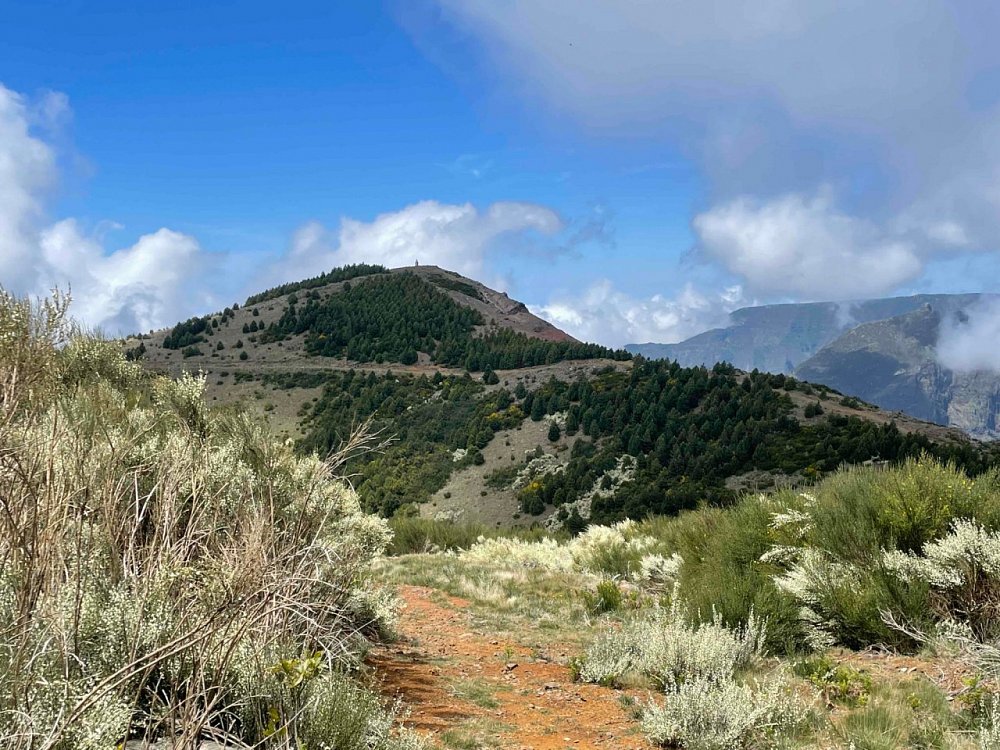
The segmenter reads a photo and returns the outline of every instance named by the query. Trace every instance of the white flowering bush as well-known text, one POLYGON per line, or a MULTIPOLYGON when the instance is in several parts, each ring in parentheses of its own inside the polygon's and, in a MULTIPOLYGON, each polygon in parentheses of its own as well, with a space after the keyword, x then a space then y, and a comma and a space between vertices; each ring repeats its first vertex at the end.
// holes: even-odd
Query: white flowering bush
POLYGON ((779 681, 769 681, 762 685, 741 684, 731 680, 719 682, 697 677, 671 687, 666 692, 665 700, 649 702, 643 713, 642 728, 652 741, 662 745, 690 750, 737 750, 748 747, 757 750, 781 746, 784 736, 803 722, 804 707, 791 690, 779 681))
MULTIPOLYGON (((767 530, 756 529, 757 550, 770 541, 747 570, 748 574, 767 574, 781 596, 772 602, 785 601, 783 617, 775 618, 773 608, 767 612, 773 624, 791 633, 789 601, 797 606, 796 641, 819 650, 834 645, 858 648, 878 644, 905 650, 913 649, 944 620, 970 623, 981 637, 1000 635, 1000 591, 995 573, 1000 564, 1000 545, 994 530, 1000 527, 1000 474, 994 469, 972 479, 954 467, 923 456, 892 467, 861 467, 839 471, 805 493, 781 491, 759 499, 755 505, 769 516, 767 530)), ((754 503, 746 499, 740 509, 754 503)))
POLYGON ((762 663, 766 625, 751 613, 744 628, 726 628, 716 614, 711 622, 696 623, 683 606, 676 589, 670 608, 648 611, 595 639, 577 665, 580 679, 607 685, 633 682, 638 678, 648 680, 664 690, 664 698, 651 701, 643 712, 642 728, 652 741, 666 746, 706 750, 769 747, 803 719, 804 708, 783 680, 771 679, 762 686, 740 683, 741 675, 762 663))
POLYGON ((990 701, 988 709, 981 726, 978 739, 980 750, 1000 750, 1000 698, 995 697, 990 701))
POLYGON ((777 556, 776 551, 780 551, 781 558, 789 563, 786 571, 773 579, 780 590, 792 596, 800 603, 799 616, 804 627, 805 637, 809 645, 816 650, 822 650, 837 644, 837 623, 829 614, 828 601, 832 592, 861 587, 861 573, 852 565, 837 561, 822 550, 807 547, 803 548, 778 547, 766 559, 774 560, 777 556))
POLYGON ((675 686, 691 679, 719 683, 732 679, 737 672, 754 664, 763 656, 766 626, 751 613, 746 625, 739 628, 726 628, 717 615, 711 622, 694 623, 675 591, 670 607, 651 610, 598 637, 585 652, 579 668, 579 677, 585 681, 603 684, 616 684, 635 676, 642 676, 661 686, 675 686))
POLYGON ((675 580, 684 561, 677 555, 664 556, 661 543, 653 537, 639 533, 638 526, 634 521, 628 520, 609 526, 591 525, 585 532, 570 540, 562 543, 550 538, 534 541, 506 538, 482 538, 461 554, 463 558, 471 561, 511 567, 541 568, 557 572, 578 572, 602 576, 614 576, 661 583, 675 580))
POLYGON ((676 585, 685 559, 675 552, 668 557, 655 553, 645 555, 640 560, 639 569, 636 574, 636 579, 647 584, 661 587, 676 585))
POLYGON ((888 570, 905 581, 919 581, 928 585, 931 591, 930 602, 940 618, 966 624, 981 641, 1000 634, 1000 533, 990 531, 972 519, 956 519, 947 535, 923 545, 920 555, 896 550, 886 551, 883 555, 883 563, 888 570))
POLYGON ((356 494, 316 457, 297 457, 248 415, 215 415, 204 405, 204 377, 186 375, 177 380, 149 376, 122 356, 114 344, 78 334, 65 319, 65 299, 30 304, 0 292, 0 625, 0 736, 6 749, 78 750, 115 747, 127 740, 169 737, 186 747, 207 736, 265 748, 323 747, 313 739, 325 733, 342 738, 328 747, 367 750, 414 746, 398 736, 376 699, 341 674, 355 662, 365 633, 375 633, 396 608, 390 598, 366 585, 370 563, 390 542, 387 523, 362 513, 356 494), (353 736, 345 728, 352 723, 364 728, 353 736))
POLYGON ((560 543, 553 539, 548 538, 533 542, 512 538, 482 538, 468 549, 459 553, 463 559, 473 562, 512 567, 539 568, 559 572, 568 572, 574 569, 575 561, 569 545, 560 543))

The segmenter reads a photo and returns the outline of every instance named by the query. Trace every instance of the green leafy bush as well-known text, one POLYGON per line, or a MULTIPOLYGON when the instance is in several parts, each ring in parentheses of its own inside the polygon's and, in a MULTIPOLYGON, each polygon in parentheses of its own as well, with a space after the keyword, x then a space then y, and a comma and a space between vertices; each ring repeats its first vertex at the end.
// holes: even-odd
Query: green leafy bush
POLYGON ((583 596, 586 607, 592 613, 598 615, 611 612, 615 612, 621 609, 623 605, 623 596, 621 590, 616 582, 610 579, 603 579, 596 585, 596 592, 584 591, 583 596))
POLYGON ((862 706, 867 703, 872 689, 872 681, 869 675, 845 665, 837 664, 826 655, 796 662, 793 667, 794 674, 807 680, 820 691, 821 696, 829 704, 840 704, 852 707, 862 706))

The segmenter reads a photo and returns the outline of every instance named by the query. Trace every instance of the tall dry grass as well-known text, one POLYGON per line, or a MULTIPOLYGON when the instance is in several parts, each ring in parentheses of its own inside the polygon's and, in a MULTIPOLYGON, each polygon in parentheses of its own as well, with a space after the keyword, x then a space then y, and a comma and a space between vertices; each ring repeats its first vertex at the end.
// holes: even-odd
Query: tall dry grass
POLYGON ((202 400, 204 380, 190 375, 174 380, 150 376, 124 358, 116 345, 79 332, 66 317, 68 300, 58 294, 37 304, 0 292, 0 748, 36 750, 114 747, 130 739, 192 748, 209 738, 238 747, 390 748, 404 743, 377 702, 344 675, 354 666, 365 643, 361 633, 379 617, 386 599, 368 596, 364 583, 370 561, 382 552, 391 535, 385 523, 362 513, 353 491, 329 470, 338 461, 296 456, 248 416, 211 414, 202 400))

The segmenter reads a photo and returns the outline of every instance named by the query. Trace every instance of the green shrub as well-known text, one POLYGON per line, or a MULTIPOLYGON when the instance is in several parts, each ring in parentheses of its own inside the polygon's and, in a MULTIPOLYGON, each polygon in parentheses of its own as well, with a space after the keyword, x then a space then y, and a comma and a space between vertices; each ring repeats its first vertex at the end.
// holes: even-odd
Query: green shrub
POLYGON ((800 661, 793 664, 793 673, 808 680, 816 688, 827 703, 835 703, 853 707, 864 706, 868 701, 872 687, 871 676, 847 666, 836 664, 826 655, 800 661))
POLYGON ((1000 499, 996 471, 991 471, 974 480, 955 468, 927 458, 907 461, 895 468, 857 468, 836 473, 814 489, 802 511, 809 517, 799 544, 803 550, 778 583, 805 606, 807 628, 814 643, 839 643, 856 649, 878 643, 906 649, 918 645, 908 634, 886 624, 887 613, 910 630, 929 631, 942 616, 969 619, 955 608, 933 607, 932 590, 929 580, 919 576, 902 575, 893 561, 914 553, 923 553, 929 543, 946 535, 956 518, 980 519, 984 528, 996 528, 1000 499))
POLYGON ((709 622, 717 615, 726 626, 735 627, 745 624, 751 611, 768 623, 766 636, 768 650, 778 653, 794 652, 806 647, 805 634, 799 616, 800 606, 793 597, 778 589, 773 577, 782 571, 779 566, 759 561, 778 541, 771 525, 774 508, 764 505, 757 496, 748 496, 732 507, 725 509, 707 509, 684 513, 674 519, 657 519, 640 524, 639 533, 649 534, 660 541, 665 549, 684 559, 679 578, 681 591, 694 617, 701 622, 709 622))
MULTIPOLYGON (((751 609, 768 620, 768 647, 779 654, 836 644, 857 648, 878 644, 909 650, 918 645, 910 635, 887 623, 887 615, 910 630, 932 632, 936 622, 947 618, 970 624, 981 637, 988 637, 999 624, 993 615, 1000 600, 1000 581, 985 573, 989 565, 986 558, 974 563, 936 561, 938 550, 957 548, 960 536, 967 548, 986 549, 1000 525, 1000 482, 994 469, 972 479, 952 466, 923 457, 907 461, 896 467, 849 468, 835 473, 806 492, 780 491, 768 496, 747 496, 726 509, 705 509, 641 523, 638 532, 656 538, 667 554, 676 553, 685 561, 680 571, 681 590, 696 616, 708 621, 714 611, 731 627, 745 622, 751 609), (933 582, 945 579, 957 581, 944 586, 933 582)), ((974 560, 970 552, 961 554, 963 560, 974 560)))
POLYGON ((484 478, 484 482, 487 487, 498 490, 504 490, 510 488, 521 469, 518 465, 497 468, 487 473, 484 478))
POLYGON ((623 598, 621 590, 615 580, 605 579, 597 583, 596 592, 584 591, 582 595, 587 609, 593 614, 598 615, 617 611, 622 608, 623 598))

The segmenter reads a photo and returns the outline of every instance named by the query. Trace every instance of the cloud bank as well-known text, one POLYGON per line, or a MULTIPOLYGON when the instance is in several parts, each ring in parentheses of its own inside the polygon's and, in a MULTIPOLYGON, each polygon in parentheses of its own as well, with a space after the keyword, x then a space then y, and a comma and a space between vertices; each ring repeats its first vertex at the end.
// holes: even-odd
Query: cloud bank
POLYGON ((745 304, 741 287, 731 287, 711 297, 688 283, 674 299, 656 295, 646 299, 637 298, 615 288, 609 280, 603 280, 594 284, 581 295, 557 297, 548 303, 532 307, 532 312, 550 321, 581 340, 596 341, 615 347, 630 343, 649 342, 675 343, 712 327, 725 325, 731 311, 745 304))
POLYGON ((1000 349, 997 345, 1000 340, 1000 299, 994 297, 984 299, 965 310, 963 316, 950 316, 947 320, 942 322, 936 351, 939 363, 945 367, 960 372, 991 371, 1000 372, 1000 349))
POLYGON ((765 296, 792 294, 797 298, 810 300, 863 298, 880 295, 918 277, 924 269, 924 262, 914 242, 885 232, 873 223, 838 211, 827 194, 809 198, 793 194, 762 203, 745 197, 717 206, 695 217, 693 223, 702 253, 743 279, 750 289, 765 296))

